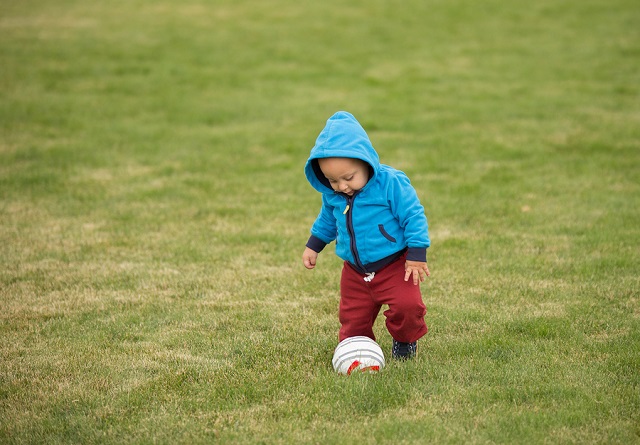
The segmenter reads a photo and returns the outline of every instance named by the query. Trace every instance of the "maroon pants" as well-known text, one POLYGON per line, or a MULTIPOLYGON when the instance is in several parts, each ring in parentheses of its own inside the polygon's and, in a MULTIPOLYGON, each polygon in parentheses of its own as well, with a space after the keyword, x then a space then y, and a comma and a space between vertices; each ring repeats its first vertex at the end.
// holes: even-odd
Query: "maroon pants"
POLYGON ((375 336, 372 328, 382 306, 386 304, 389 308, 384 313, 386 320, 386 327, 393 338, 400 342, 415 342, 428 332, 424 319, 426 308, 423 302, 419 285, 414 285, 412 279, 404 282, 405 268, 405 255, 397 260, 378 271, 370 282, 364 280, 365 275, 358 272, 348 263, 344 263, 340 285, 341 295, 339 310, 339 318, 341 325, 339 333, 339 342, 351 336, 367 336, 375 341, 375 336))

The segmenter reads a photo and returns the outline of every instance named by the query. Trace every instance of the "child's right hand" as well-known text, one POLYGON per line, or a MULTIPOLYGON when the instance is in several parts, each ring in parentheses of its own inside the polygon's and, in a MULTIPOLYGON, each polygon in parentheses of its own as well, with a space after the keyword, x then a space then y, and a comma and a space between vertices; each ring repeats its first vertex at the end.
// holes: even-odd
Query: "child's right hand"
POLYGON ((304 252, 302 256, 302 258, 304 266, 308 269, 312 269, 315 267, 317 258, 318 257, 318 253, 311 249, 307 247, 306 247, 304 252))

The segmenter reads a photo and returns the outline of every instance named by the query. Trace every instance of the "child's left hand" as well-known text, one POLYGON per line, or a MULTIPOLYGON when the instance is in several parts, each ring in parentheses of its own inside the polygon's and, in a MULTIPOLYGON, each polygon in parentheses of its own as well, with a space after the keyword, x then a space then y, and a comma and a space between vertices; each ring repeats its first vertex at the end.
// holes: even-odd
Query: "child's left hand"
POLYGON ((407 260, 405 263, 405 274, 404 281, 408 281, 411 276, 413 276, 413 284, 417 285, 431 275, 428 266, 426 262, 412 261, 407 260))

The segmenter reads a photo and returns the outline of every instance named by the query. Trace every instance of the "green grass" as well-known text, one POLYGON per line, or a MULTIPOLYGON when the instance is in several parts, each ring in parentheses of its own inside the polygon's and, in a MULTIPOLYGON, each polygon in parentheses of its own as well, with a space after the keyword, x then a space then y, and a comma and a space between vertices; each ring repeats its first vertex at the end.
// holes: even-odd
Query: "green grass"
MULTIPOLYGON (((219 1, 189 0, 86 2, 74 0, 0 1, 0 443, 329 443, 640 443, 640 26, 640 9, 634 0, 446 1, 219 1), (344 378, 334 374, 329 363, 337 338, 339 259, 328 248, 315 271, 306 271, 299 260, 320 200, 304 179, 303 164, 326 119, 340 108, 353 112, 365 126, 383 161, 408 173, 427 209, 433 246, 429 253, 432 276, 423 286, 429 330, 413 363, 390 362, 381 374, 344 378)), ((375 330, 388 356, 391 342, 381 317, 375 330)))

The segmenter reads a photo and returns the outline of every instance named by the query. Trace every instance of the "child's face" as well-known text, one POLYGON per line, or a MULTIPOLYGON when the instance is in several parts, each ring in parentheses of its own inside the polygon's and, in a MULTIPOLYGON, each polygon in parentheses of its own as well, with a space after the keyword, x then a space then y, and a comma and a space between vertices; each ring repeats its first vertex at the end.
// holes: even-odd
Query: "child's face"
POLYGON ((369 167, 367 163, 358 159, 333 157, 331 158, 324 158, 318 159, 319 166, 326 178, 328 179, 333 190, 352 196, 354 192, 364 187, 368 181, 369 177, 369 167))

